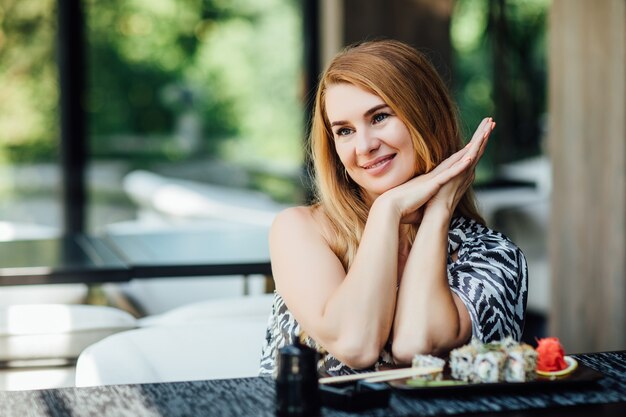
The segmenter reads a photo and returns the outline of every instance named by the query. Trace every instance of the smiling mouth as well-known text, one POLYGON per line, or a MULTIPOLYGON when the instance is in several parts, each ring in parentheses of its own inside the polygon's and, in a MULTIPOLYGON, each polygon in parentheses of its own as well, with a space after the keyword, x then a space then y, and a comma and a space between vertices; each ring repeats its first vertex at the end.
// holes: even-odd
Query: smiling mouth
POLYGON ((396 155, 397 154, 393 154, 382 158, 382 159, 377 160, 373 163, 369 165, 363 166, 364 169, 371 169, 376 168, 383 165, 387 162, 393 159, 396 155))

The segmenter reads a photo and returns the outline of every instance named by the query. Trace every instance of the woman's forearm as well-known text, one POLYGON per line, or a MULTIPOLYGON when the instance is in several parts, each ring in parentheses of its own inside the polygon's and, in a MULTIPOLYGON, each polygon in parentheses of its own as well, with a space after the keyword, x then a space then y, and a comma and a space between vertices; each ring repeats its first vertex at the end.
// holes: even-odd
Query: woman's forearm
POLYGON ((324 333, 322 337, 335 342, 336 346, 328 346, 329 350, 342 361, 353 367, 361 367, 368 366, 375 362, 388 339, 392 327, 396 301, 396 293, 398 260, 399 215, 381 200, 373 204, 354 260, 344 280, 328 300, 324 307, 322 319, 324 333))
POLYGON ((447 280, 447 251, 450 216, 444 211, 427 211, 421 223, 406 264, 399 290, 394 323, 393 354, 396 361, 402 363, 409 363, 415 353, 432 353, 436 354, 454 347, 459 339, 461 328, 459 313, 447 280))

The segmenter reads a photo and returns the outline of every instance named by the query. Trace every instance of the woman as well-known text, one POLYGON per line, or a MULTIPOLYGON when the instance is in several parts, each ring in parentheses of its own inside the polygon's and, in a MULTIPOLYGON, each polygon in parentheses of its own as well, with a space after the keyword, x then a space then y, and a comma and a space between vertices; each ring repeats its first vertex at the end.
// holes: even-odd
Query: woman
POLYGON ((319 370, 329 374, 349 373, 383 364, 409 364, 416 353, 440 355, 468 342, 472 336, 486 342, 510 336, 521 339, 527 295, 527 266, 522 252, 503 235, 487 228, 477 211, 470 188, 474 170, 495 124, 490 118, 483 120, 469 143, 463 148, 452 101, 443 83, 427 59, 411 47, 396 41, 373 41, 350 47, 335 57, 319 81, 311 133, 312 157, 316 174, 317 202, 311 206, 289 208, 277 216, 270 231, 270 250, 276 293, 261 362, 261 375, 272 374, 278 347, 292 343, 302 332, 306 343, 326 352, 319 370))

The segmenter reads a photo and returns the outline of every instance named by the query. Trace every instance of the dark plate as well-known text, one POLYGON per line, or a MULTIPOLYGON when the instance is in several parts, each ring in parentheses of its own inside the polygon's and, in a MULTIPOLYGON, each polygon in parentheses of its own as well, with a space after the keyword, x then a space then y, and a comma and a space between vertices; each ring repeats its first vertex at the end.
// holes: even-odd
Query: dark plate
MULTIPOLYGON (((467 383, 456 385, 434 386, 414 386, 407 383, 410 378, 400 379, 388 382, 391 387, 404 393, 412 394, 426 394, 430 395, 435 394, 470 393, 485 391, 512 391, 519 392, 529 390, 547 390, 568 388, 588 384, 594 384, 604 376, 602 373, 590 368, 579 362, 577 368, 571 373, 567 375, 558 377, 546 377, 538 375, 534 381, 515 383, 506 382, 490 383, 467 383)), ((444 371, 444 381, 453 381, 448 366, 444 371)))

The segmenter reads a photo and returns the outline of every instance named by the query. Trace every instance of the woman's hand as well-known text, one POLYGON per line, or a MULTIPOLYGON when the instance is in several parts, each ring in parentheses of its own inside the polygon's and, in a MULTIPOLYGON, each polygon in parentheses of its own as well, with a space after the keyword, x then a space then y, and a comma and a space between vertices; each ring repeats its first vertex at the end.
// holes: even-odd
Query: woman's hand
POLYGON ((399 214, 402 223, 413 223, 420 220, 423 213, 421 209, 425 204, 437 206, 445 204, 454 208, 465 191, 473 181, 473 173, 476 163, 483 154, 488 136, 495 125, 491 118, 486 118, 481 123, 474 134, 471 141, 462 149, 450 156, 429 173, 417 176, 405 183, 391 189, 381 195, 378 200, 392 204, 399 214))
POLYGON ((453 164, 457 158, 466 161, 470 161, 465 169, 441 186, 438 190, 425 205, 425 211, 429 213, 435 211, 451 216, 460 200, 472 183, 474 179, 474 171, 477 164, 484 152, 489 136, 495 127, 495 123, 492 118, 485 118, 477 128, 470 142, 460 151, 456 153, 436 167, 432 172, 447 169, 446 165, 453 164))

